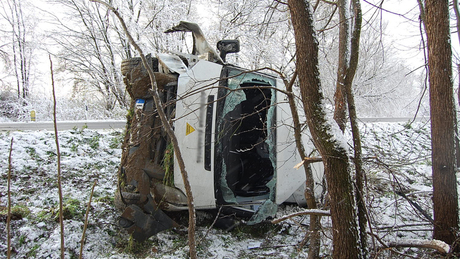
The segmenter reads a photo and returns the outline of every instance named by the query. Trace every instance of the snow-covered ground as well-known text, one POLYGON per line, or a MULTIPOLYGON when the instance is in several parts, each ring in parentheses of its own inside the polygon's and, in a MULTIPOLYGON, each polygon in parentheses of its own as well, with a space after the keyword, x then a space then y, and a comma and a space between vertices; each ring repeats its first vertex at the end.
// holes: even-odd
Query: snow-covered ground
MULTIPOLYGON (((113 198, 116 187, 116 174, 120 162, 123 134, 122 130, 99 131, 84 129, 75 129, 59 132, 64 204, 66 258, 78 258, 84 223, 84 217, 92 186, 96 181, 82 258, 187 258, 187 231, 185 227, 160 233, 142 244, 134 243, 117 224, 119 213, 113 206, 113 198)), ((431 226, 427 217, 432 217, 429 127, 421 122, 410 125, 397 123, 367 123, 362 126, 364 152, 367 176, 367 190, 366 196, 372 228, 368 230, 385 242, 409 238, 426 239, 431 238, 431 226)), ((3 233, 0 237, 0 258, 6 255, 6 219, 8 156, 11 142, 13 138, 11 191, 13 208, 17 215, 11 225, 12 246, 14 250, 13 258, 60 258, 60 229, 57 219, 58 205, 56 148, 53 131, 17 131, 12 132, 0 132, 0 174, 0 228, 3 233)), ((197 230, 198 254, 200 258, 306 258, 308 251, 307 246, 299 250, 297 245, 304 239, 309 216, 298 217, 276 225, 266 223, 250 227, 240 223, 232 232, 207 228, 213 221, 213 216, 206 212, 198 212, 198 226, 197 230)), ((331 252, 330 218, 323 217, 322 246, 321 253, 326 258, 331 252)), ((379 259, 399 255, 387 250, 383 251, 373 250, 382 247, 378 240, 368 237, 372 252, 378 252, 379 259)), ((278 217, 302 210, 294 205, 284 205, 279 208, 278 217)), ((398 252, 414 255, 431 255, 431 250, 405 249, 398 252)), ((179 214, 175 217, 184 224, 186 216, 179 214)))

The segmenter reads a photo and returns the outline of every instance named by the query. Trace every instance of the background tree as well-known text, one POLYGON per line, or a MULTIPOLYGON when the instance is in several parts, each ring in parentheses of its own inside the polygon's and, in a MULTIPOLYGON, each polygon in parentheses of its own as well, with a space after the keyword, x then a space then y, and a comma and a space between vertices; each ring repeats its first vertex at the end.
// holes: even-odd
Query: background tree
POLYGON ((110 12, 95 5, 91 5, 87 1, 71 0, 61 0, 60 3, 65 9, 67 13, 65 20, 59 19, 61 31, 55 34, 54 40, 60 47, 60 51, 56 53, 60 60, 61 69, 72 74, 73 82, 74 92, 81 93, 85 90, 90 89, 89 93, 94 96, 94 91, 101 96, 101 101, 105 103, 107 111, 113 109, 115 103, 124 107, 128 104, 126 99, 126 95, 119 70, 119 57, 124 54, 126 57, 130 51, 129 46, 127 46, 124 38, 118 38, 118 42, 125 43, 125 44, 115 44, 118 35, 116 29, 113 25, 113 16, 110 12), (123 48, 116 48, 121 45, 123 48))
MULTIPOLYGON (((65 16, 56 18, 58 25, 53 37, 59 48, 56 54, 60 59, 60 69, 71 75, 74 93, 76 96, 85 94, 93 98, 98 96, 101 102, 105 102, 107 110, 111 110, 116 105, 127 108, 128 102, 127 97, 119 70, 121 60, 132 57, 132 47, 116 21, 114 14, 109 10, 103 8, 99 5, 91 5, 87 0, 55 0, 64 9, 65 16)), ((154 55, 167 49, 181 51, 185 41, 182 34, 175 38, 164 35, 163 31, 179 20, 189 18, 182 15, 186 12, 190 12, 189 2, 173 1, 131 0, 127 1, 114 0, 110 2, 126 17, 126 23, 135 38, 143 48, 154 55), (149 35, 149 37, 140 37, 140 35, 149 35)))
POLYGON ((230 63, 236 64, 249 69, 257 69, 263 67, 269 67, 290 76, 292 75, 295 69, 293 59, 295 53, 293 32, 289 24, 288 10, 286 5, 278 1, 265 0, 261 1, 253 0, 245 0, 243 1, 213 1, 215 6, 215 17, 218 28, 209 27, 211 41, 217 41, 221 39, 238 39, 241 43, 242 47, 240 53, 228 57, 230 63))
POLYGON ((431 127, 432 149, 433 204, 434 214, 434 228, 433 237, 452 245, 456 239, 456 234, 458 231, 458 198, 457 189, 455 145, 455 125, 456 117, 453 90, 452 67, 452 53, 450 41, 449 6, 449 1, 441 1, 427 0, 423 2, 419 1, 421 12, 421 17, 424 22, 426 32, 428 48, 429 86, 431 127))
POLYGON ((0 16, 5 23, 3 28, 0 29, 3 35, 3 43, 0 47, 3 59, 6 61, 6 68, 9 67, 8 72, 14 75, 18 98, 25 98, 29 97, 31 78, 32 61, 37 45, 34 41, 35 33, 34 31, 38 21, 31 10, 33 7, 30 2, 17 0, 8 0, 0 2, 0 16))

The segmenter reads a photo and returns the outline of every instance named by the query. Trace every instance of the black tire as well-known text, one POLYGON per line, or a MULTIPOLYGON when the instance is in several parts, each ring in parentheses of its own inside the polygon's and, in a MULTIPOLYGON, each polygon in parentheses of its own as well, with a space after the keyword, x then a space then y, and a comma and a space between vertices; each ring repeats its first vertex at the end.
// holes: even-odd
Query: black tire
MULTIPOLYGON (((140 57, 135 57, 133 58, 122 60, 121 65, 121 71, 122 75, 125 75, 129 73, 132 69, 136 67, 140 64, 142 63, 142 61, 140 57)), ((149 55, 147 55, 146 58, 149 63, 154 71, 154 72, 158 72, 158 59, 149 55)))
POLYGON ((123 197, 120 196, 120 191, 117 191, 115 194, 114 201, 115 207, 121 210, 123 210, 128 206, 132 204, 138 204, 140 200, 140 194, 138 193, 122 192, 122 195, 123 197))

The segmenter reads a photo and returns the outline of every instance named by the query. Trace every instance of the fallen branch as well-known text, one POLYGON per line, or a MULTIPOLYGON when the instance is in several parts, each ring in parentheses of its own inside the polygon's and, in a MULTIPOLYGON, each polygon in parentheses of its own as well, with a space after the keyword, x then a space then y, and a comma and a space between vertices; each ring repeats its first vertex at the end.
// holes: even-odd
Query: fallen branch
POLYGON ((447 254, 450 250, 450 246, 446 243, 442 241, 438 240, 434 240, 412 239, 408 239, 406 240, 401 240, 388 243, 387 247, 392 247, 396 248, 403 247, 408 247, 427 248, 434 249, 443 254, 447 254))
MULTIPOLYGON (((409 247, 422 248, 427 248, 434 249, 443 254, 448 254, 450 251, 450 246, 444 242, 439 240, 431 240, 415 239, 411 239, 401 240, 385 243, 380 237, 373 233, 367 232, 369 234, 375 237, 377 241, 381 244, 382 248, 381 247, 380 251, 391 250, 392 252, 400 254, 400 253, 392 249, 394 248, 409 247)), ((377 254, 374 258, 378 258, 377 254)))
POLYGON ((88 223, 88 219, 89 213, 91 206, 92 199, 94 191, 94 189, 97 183, 97 180, 95 180, 93 185, 92 188, 86 212, 85 217, 85 221, 82 235, 81 242, 79 259, 82 259, 84 243, 85 239, 85 235, 88 223))
POLYGON ((11 184, 11 177, 12 163, 11 163, 13 143, 13 139, 12 137, 11 141, 9 153, 8 166, 8 188, 7 192, 8 198, 8 202, 7 221, 7 258, 10 259, 11 257, 11 236, 10 231, 11 211, 11 188, 10 190, 11 184))
POLYGON ((279 248, 292 247, 296 245, 274 245, 272 246, 262 246, 252 247, 248 247, 248 250, 265 249, 277 249, 279 248))
POLYGON ((327 216, 331 216, 331 214, 329 210, 311 209, 310 210, 306 210, 287 215, 277 219, 272 220, 271 223, 276 224, 293 217, 305 215, 327 216))
MULTIPOLYGON (((399 195, 408 201, 412 207, 413 207, 417 210, 429 221, 434 224, 434 221, 428 213, 424 210, 423 209, 419 204, 409 198, 400 190, 401 191, 395 191, 396 194, 399 195)), ((400 189, 402 189, 401 186, 400 189)))
POLYGON ((398 231, 401 229, 405 228, 414 227, 431 226, 433 225, 429 223, 415 223, 413 224, 403 224, 399 225, 385 226, 379 226, 373 227, 376 229, 380 231, 389 229, 390 230, 398 229, 398 231))

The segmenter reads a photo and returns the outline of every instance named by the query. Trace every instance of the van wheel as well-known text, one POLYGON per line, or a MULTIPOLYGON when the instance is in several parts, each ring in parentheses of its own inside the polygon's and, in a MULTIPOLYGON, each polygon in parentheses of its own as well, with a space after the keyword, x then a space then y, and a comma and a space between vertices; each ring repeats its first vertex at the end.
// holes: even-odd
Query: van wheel
POLYGON ((117 209, 123 210, 128 206, 132 204, 138 204, 140 200, 140 195, 139 193, 123 192, 122 191, 122 196, 121 198, 120 191, 116 191, 114 199, 114 204, 117 209))
MULTIPOLYGON (((122 59, 121 66, 121 72, 123 76, 125 76, 134 68, 138 66, 142 63, 142 61, 140 57, 133 57, 135 58, 131 58, 123 60, 122 59)), ((147 55, 146 58, 152 68, 154 72, 158 72, 158 59, 154 57, 151 57, 151 55, 147 55)))

